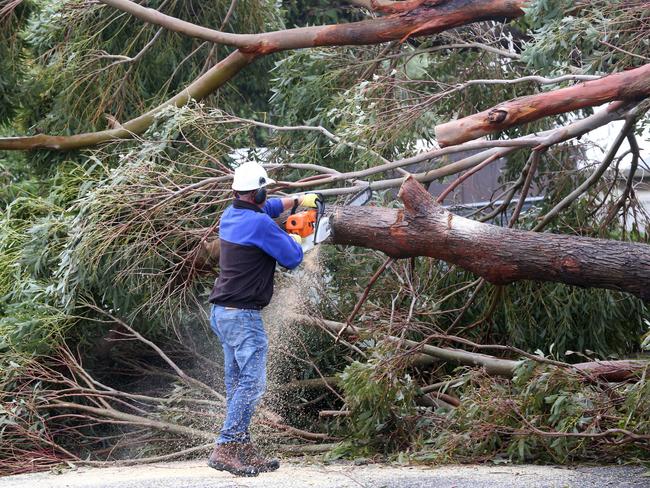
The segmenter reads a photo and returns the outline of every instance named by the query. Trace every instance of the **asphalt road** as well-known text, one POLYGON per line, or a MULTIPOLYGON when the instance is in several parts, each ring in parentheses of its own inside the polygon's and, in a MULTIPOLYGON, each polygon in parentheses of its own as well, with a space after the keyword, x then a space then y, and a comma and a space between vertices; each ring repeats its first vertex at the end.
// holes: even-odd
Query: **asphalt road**
POLYGON ((203 461, 193 461, 124 467, 96 468, 82 468, 57 474, 47 472, 0 478, 0 488, 223 488, 303 488, 341 488, 345 487, 392 488, 494 488, 498 487, 517 488, 633 488, 650 487, 650 479, 644 467, 588 467, 568 468, 548 466, 449 466, 430 468, 417 466, 371 465, 358 466, 341 463, 326 465, 295 462, 285 462, 277 472, 262 474, 255 478, 239 478, 207 468, 203 461))

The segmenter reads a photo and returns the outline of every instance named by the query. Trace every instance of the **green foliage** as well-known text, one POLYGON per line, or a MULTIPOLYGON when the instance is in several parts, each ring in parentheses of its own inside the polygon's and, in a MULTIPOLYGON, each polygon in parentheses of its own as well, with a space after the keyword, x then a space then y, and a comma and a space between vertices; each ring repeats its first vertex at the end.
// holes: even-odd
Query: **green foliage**
POLYGON ((20 289, 15 289, 0 299, 0 310, 2 314, 0 318, 0 355, 9 352, 16 352, 27 355, 44 355, 50 353, 65 340, 66 335, 74 324, 75 320, 63 312, 47 286, 47 282, 22 278, 19 283, 20 289))
MULTIPOLYGON (((271 104, 273 108, 272 113, 279 123, 286 125, 305 125, 322 126, 341 136, 344 140, 365 147, 374 141, 366 140, 368 119, 376 119, 374 113, 361 114, 361 103, 366 104, 368 97, 364 78, 370 74, 371 63, 379 48, 369 47, 360 50, 342 49, 316 49, 292 53, 277 63, 273 71, 271 104)), ((354 150, 343 144, 336 144, 314 131, 301 135, 279 136, 270 141, 276 146, 288 146, 292 153, 302 159, 346 171, 376 164, 379 158, 368 151, 354 150)), ((382 133, 379 129, 375 135, 382 133)))
POLYGON ((452 377, 442 391, 458 398, 460 406, 450 409, 442 407, 433 410, 417 407, 415 401, 419 392, 408 375, 384 358, 374 357, 365 363, 352 363, 341 376, 346 403, 350 415, 345 426, 350 437, 331 452, 329 457, 350 456, 371 456, 378 453, 393 455, 406 452, 411 461, 436 463, 490 461, 497 463, 551 462, 564 464, 580 460, 611 461, 644 456, 643 448, 638 444, 623 441, 627 437, 623 430, 616 431, 611 438, 596 435, 608 429, 621 429, 645 435, 650 432, 650 401, 646 371, 636 381, 615 385, 588 383, 577 373, 540 364, 534 361, 523 361, 512 380, 492 377, 480 371, 473 371, 456 380, 452 377))
MULTIPOLYGON (((418 144, 434 143, 433 126, 449 119, 451 114, 460 116, 484 109, 488 104, 527 93, 530 89, 524 85, 474 86, 458 89, 452 88, 469 79, 514 77, 521 74, 522 64, 513 62, 499 65, 497 55, 479 50, 440 49, 439 44, 458 42, 458 37, 442 34, 415 47, 406 43, 379 47, 372 46, 334 49, 319 48, 291 53, 275 64, 271 89, 272 115, 283 125, 321 125, 347 141, 370 148, 387 158, 397 158, 418 150, 418 144)), ((289 137, 302 143, 294 146, 292 153, 304 158, 323 162, 336 169, 355 169, 377 164, 377 158, 361 151, 352 152, 346 146, 323 142, 315 132, 298 135, 279 137, 273 140, 273 144, 285 144, 289 137)), ((457 34, 464 41, 471 42, 478 33, 470 28, 457 34)), ((489 37, 495 33, 480 33, 489 37)))
POLYGON ((36 2, 31 0, 16 1, 14 5, 3 5, 0 14, 0 127, 12 120, 21 104, 22 96, 19 87, 23 81, 27 71, 26 67, 27 63, 24 41, 19 33, 24 26, 28 17, 33 10, 36 2))
POLYGON ((72 322, 61 308, 52 279, 67 236, 69 222, 59 206, 49 200, 32 196, 24 196, 16 199, 0 214, 0 295, 0 350, 18 350, 28 354, 41 354, 51 350, 63 337, 72 322))
MULTIPOLYGON (((349 434, 349 439, 332 454, 336 456, 351 452, 357 455, 367 455, 379 452, 389 453, 405 449, 420 435, 415 424, 415 404, 416 386, 408 373, 401 368, 385 367, 390 358, 379 348, 367 362, 353 362, 339 375, 347 406, 350 412, 346 424, 349 434)), ((387 352, 391 346, 386 345, 387 352)))
POLYGON ((647 25, 650 14, 645 3, 625 0, 606 1, 602 0, 576 6, 574 1, 538 0, 526 9, 526 19, 533 31, 532 39, 527 45, 522 54, 522 59, 535 69, 546 74, 566 73, 576 69, 586 74, 590 73, 599 74, 618 71, 643 64, 643 57, 647 58, 650 53, 650 39, 647 25))
POLYGON ((580 460, 592 460, 600 463, 644 456, 643 449, 634 443, 624 442, 625 434, 621 432, 608 439, 590 435, 610 429, 634 430, 637 434, 646 435, 650 432, 650 401, 647 395, 649 383, 645 374, 635 382, 611 387, 585 383, 578 375, 524 361, 512 381, 494 379, 476 372, 462 384, 459 392, 460 406, 447 413, 420 449, 412 454, 412 460, 436 462, 490 460, 497 462, 539 462, 568 463, 580 460))
POLYGON ((627 294, 608 290, 585 289, 559 284, 526 282, 508 286, 492 319, 495 326, 494 339, 533 351, 539 349, 553 353, 562 358, 571 351, 585 352, 590 351, 601 357, 622 357, 639 348, 639 339, 647 329, 646 320, 650 319, 650 311, 642 301, 627 294))
POLYGON ((352 6, 346 8, 346 5, 333 4, 325 0, 282 0, 281 5, 283 13, 283 17, 288 28, 312 25, 337 24, 361 20, 365 18, 360 9, 352 6))

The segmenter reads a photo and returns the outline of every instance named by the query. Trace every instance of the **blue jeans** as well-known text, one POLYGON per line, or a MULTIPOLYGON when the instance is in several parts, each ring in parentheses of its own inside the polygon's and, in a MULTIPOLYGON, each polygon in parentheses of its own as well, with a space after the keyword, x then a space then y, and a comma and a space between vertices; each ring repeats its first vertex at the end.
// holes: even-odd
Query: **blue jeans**
POLYGON ((260 312, 256 310, 229 309, 213 304, 211 314, 211 328, 221 342, 224 353, 225 382, 227 406, 226 418, 218 439, 217 444, 232 442, 250 442, 248 428, 255 409, 266 388, 266 362, 268 346, 268 340, 260 312))

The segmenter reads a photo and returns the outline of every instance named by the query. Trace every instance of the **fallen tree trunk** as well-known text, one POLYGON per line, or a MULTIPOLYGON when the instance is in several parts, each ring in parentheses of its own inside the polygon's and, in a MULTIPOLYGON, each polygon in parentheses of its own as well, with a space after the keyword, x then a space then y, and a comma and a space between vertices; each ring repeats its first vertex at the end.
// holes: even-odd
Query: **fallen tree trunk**
POLYGON ((610 75, 596 80, 579 83, 570 87, 519 98, 505 102, 480 113, 442 124, 435 127, 436 138, 441 147, 455 145, 515 126, 540 119, 544 117, 599 105, 613 100, 638 100, 650 96, 650 63, 638 68, 610 75))
POLYGON ((423 186, 409 176, 403 184, 399 194, 404 203, 405 209, 393 209, 377 207, 336 207, 332 214, 332 243, 365 247, 379 250, 394 258, 405 258, 417 256, 427 256, 443 260, 470 271, 492 283, 501 285, 521 280, 550 281, 585 287, 596 287, 628 292, 646 301, 650 300, 650 245, 591 238, 516 230, 477 222, 454 215, 435 202, 423 186))
MULTIPOLYGON (((521 360, 504 359, 493 356, 447 347, 438 347, 392 336, 386 334, 384 338, 407 349, 416 350, 441 360, 455 364, 485 368, 487 373, 495 376, 512 377, 518 367, 522 364, 521 360)), ((573 368, 595 380, 597 379, 612 382, 621 382, 638 376, 644 369, 650 366, 650 362, 639 360, 621 360, 617 361, 596 361, 564 366, 573 368)), ((296 315, 295 320, 300 323, 317 327, 323 327, 336 334, 357 335, 368 334, 368 330, 343 323, 304 315, 296 315)), ((545 362, 541 357, 540 362, 545 362)))

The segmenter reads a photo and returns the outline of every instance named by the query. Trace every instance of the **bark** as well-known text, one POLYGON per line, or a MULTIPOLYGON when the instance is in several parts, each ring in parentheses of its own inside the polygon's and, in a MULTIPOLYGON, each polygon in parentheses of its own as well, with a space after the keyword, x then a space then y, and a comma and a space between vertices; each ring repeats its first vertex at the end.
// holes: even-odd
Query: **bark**
POLYGON ((305 27, 255 34, 240 34, 223 32, 199 26, 142 6, 129 0, 102 0, 102 3, 126 12, 148 23, 159 25, 171 31, 212 42, 234 46, 244 52, 263 54, 287 50, 321 46, 366 45, 396 40, 403 40, 411 36, 427 35, 478 21, 519 17, 524 14, 522 9, 526 4, 527 0, 408 0, 404 2, 382 2, 393 14, 369 20, 345 24, 305 27))
POLYGON ((319 416, 320 418, 331 417, 336 417, 347 416, 351 415, 349 410, 323 410, 319 412, 319 416))
POLYGON ((220 254, 220 243, 219 239, 216 239, 208 241, 202 242, 195 264, 196 269, 200 271, 211 271, 218 266, 220 254))
POLYGON ((641 369, 648 366, 649 362, 638 360, 619 360, 615 361, 599 361, 575 364, 575 366, 582 371, 592 376, 604 379, 611 382, 622 382, 638 376, 641 369))
POLYGON ((404 181, 399 194, 404 203, 405 209, 392 209, 376 207, 336 207, 332 213, 333 243, 377 249, 394 258, 404 258, 416 256, 429 256, 457 265, 482 277, 491 283, 503 285, 521 280, 550 281, 585 287, 594 287, 625 291, 645 300, 650 300, 650 246, 644 244, 517 230, 481 223, 454 215, 435 203, 431 195, 410 176, 404 181))
POLYGON ((0 138, 0 150, 29 150, 42 148, 56 150, 71 150, 85 148, 115 140, 126 139, 144 133, 160 110, 170 105, 183 106, 191 99, 201 100, 230 80, 246 66, 261 56, 280 51, 312 47, 376 44, 395 40, 402 41, 409 37, 424 36, 482 20, 513 18, 523 15, 522 6, 526 5, 526 0, 426 0, 408 3, 413 8, 408 11, 366 21, 337 25, 298 28, 259 34, 238 34, 221 32, 178 19, 127 0, 104 0, 103 3, 129 13, 144 21, 180 33, 212 42, 231 45, 239 48, 171 99, 140 116, 127 122, 120 128, 67 136, 54 136, 42 134, 34 136, 0 138))
POLYGON ((610 75, 596 80, 579 83, 570 87, 515 99, 503 103, 477 114, 436 126, 435 131, 437 141, 441 147, 454 145, 545 117, 603 104, 608 101, 623 100, 629 101, 642 99, 650 96, 650 63, 638 68, 610 75))

